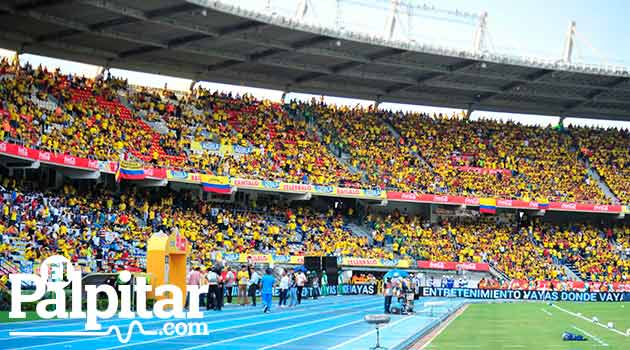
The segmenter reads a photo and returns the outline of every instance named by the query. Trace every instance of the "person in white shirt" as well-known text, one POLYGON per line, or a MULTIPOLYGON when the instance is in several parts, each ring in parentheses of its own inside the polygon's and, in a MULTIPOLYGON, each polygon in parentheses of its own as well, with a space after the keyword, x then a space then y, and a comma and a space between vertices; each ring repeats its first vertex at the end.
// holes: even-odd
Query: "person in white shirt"
POLYGON ((279 299, 279 307, 281 307, 286 306, 288 289, 289 287, 289 278, 286 272, 287 271, 283 271, 279 286, 280 290, 279 299))
POLYGON ((255 308, 256 304, 256 293, 259 288, 260 281, 261 277, 256 270, 252 268, 251 270, 249 283, 248 292, 249 295, 252 299, 252 304, 255 308))
POLYGON ((301 271, 297 274, 296 278, 297 292, 297 298, 298 304, 301 304, 302 296, 302 292, 304 287, 307 280, 306 276, 305 276, 303 271, 301 271))

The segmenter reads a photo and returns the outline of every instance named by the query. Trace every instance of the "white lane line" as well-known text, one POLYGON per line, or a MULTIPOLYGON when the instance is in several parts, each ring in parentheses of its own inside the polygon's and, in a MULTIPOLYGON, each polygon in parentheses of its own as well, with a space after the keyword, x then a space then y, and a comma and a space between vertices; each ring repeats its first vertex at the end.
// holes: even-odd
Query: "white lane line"
MULTIPOLYGON (((110 338, 116 335, 112 335, 110 336, 100 337, 84 338, 72 340, 50 343, 41 344, 18 348, 12 349, 13 350, 19 350, 32 349, 50 346, 53 345, 69 344, 93 340, 97 338, 100 340, 110 338)), ((252 310, 230 313, 227 315, 231 316, 245 314, 251 314, 251 315, 243 317, 229 319, 228 321, 241 320, 255 318, 260 317, 260 311, 257 309, 252 309, 252 310)), ((171 321, 175 321, 179 320, 182 321, 187 319, 174 319, 170 320, 158 320, 145 323, 143 324, 145 325, 161 323, 165 323, 171 321)), ((297 309, 296 312, 306 311, 306 309, 310 309, 315 308, 321 306, 316 304, 308 305, 297 309)), ((222 320, 216 321, 204 322, 207 324, 213 324, 227 322, 223 318, 222 320)), ((329 304, 324 304, 324 306, 334 306, 342 303, 331 303, 329 304)), ((205 318, 200 320, 202 323, 205 318)), ((28 337, 18 337, 21 338, 30 338, 28 337)), ((134 345, 133 344, 126 344, 128 345, 134 345)))
MULTIPOLYGON (((53 328, 80 325, 84 325, 85 321, 81 322, 53 324, 43 326, 27 327, 3 330, 0 330, 0 332, 7 332, 7 333, 33 329, 48 328, 55 327, 53 328)), ((262 308, 258 308, 258 307, 245 310, 236 307, 221 313, 224 315, 234 316, 239 315, 248 314, 250 313, 258 316, 262 308)), ((333 302, 318 304, 311 302, 305 304, 296 310, 301 310, 310 309, 315 307, 328 306, 332 306, 342 304, 341 302, 333 302)), ((127 319, 115 318, 117 319, 104 320, 100 320, 100 323, 105 324, 111 322, 122 322, 117 325, 123 325, 127 322, 131 321, 131 319, 127 319)), ((35 337, 25 335, 23 336, 17 336, 0 338, 0 341, 18 338, 25 339, 35 337)), ((153 320, 155 321, 144 322, 143 325, 147 325, 161 323, 169 320, 153 320)), ((212 310, 203 311, 204 317, 202 320, 209 316, 217 314, 212 310)), ((182 321, 189 320, 188 318, 174 318, 169 321, 182 321)), ((42 321, 55 321, 53 320, 39 320, 42 321)), ((84 341, 88 339, 83 339, 80 341, 84 341)), ((357 301, 353 301, 353 303, 357 303, 357 301)))
POLYGON ((601 345, 605 347, 609 347, 607 346, 609 345, 596 336, 585 331, 575 326, 573 326, 573 328, 587 336, 591 339, 595 341, 601 345))
POLYGON ((288 326, 272 329, 248 335, 232 338, 226 339, 219 341, 214 342, 181 349, 182 350, 191 350, 203 348, 210 346, 215 345, 232 342, 238 340, 255 337, 261 335, 273 333, 284 330, 307 325, 312 324, 318 323, 324 321, 335 319, 347 316, 364 312, 367 310, 373 310, 378 309, 382 307, 380 304, 379 306, 335 316, 295 324, 288 326))
POLYGON ((363 318, 355 321, 349 322, 333 327, 332 327, 315 332, 309 333, 299 337, 290 339, 289 340, 270 345, 257 349, 259 350, 264 350, 272 348, 290 343, 303 339, 307 338, 324 333, 340 328, 349 326, 360 322, 364 322, 363 318))
POLYGON ((578 318, 599 326, 603 328, 618 334, 626 337, 630 335, 623 332, 614 328, 610 328, 603 324, 599 322, 592 322, 592 320, 580 314, 574 313, 555 304, 551 306, 554 307, 559 310, 578 318))
POLYGON ((553 316, 553 314, 547 310, 543 308, 541 308, 541 311, 549 316, 553 316))
MULTIPOLYGON (((363 334, 328 348, 327 350, 332 350, 337 349, 351 343, 373 334, 376 333, 376 330, 372 330, 363 334)), ((399 323, 410 318, 412 318, 415 316, 406 316, 408 317, 403 317, 396 321, 392 323, 390 323, 386 326, 379 329, 382 330, 392 327, 399 323)))
MULTIPOLYGON (((79 322, 77 323, 62 324, 56 325, 51 325, 38 327, 20 328, 15 331, 9 330, 8 334, 14 333, 21 333, 25 329, 29 330, 32 329, 49 328, 54 327, 54 328, 67 326, 78 325, 85 325, 85 322, 79 322)), ((168 321, 184 321, 189 320, 186 318, 175 318, 167 320, 157 320, 141 323, 144 325, 148 325, 167 322, 168 321)), ((0 340, 6 340, 19 338, 20 339, 26 339, 40 336, 34 334, 32 335, 16 335, 8 337, 0 338, 0 340)), ((115 321, 122 322, 117 326, 125 326, 125 323, 133 320, 131 319, 122 319, 118 318, 114 320, 103 320, 99 322, 105 324, 107 321, 111 322, 115 321)), ((246 314, 256 312, 257 316, 259 313, 254 310, 244 310, 240 312, 235 312, 228 314, 231 316, 246 314)), ((88 339, 82 339, 80 341, 90 340, 88 339)), ((32 331, 27 331, 26 333, 31 333, 32 331)), ((206 315, 204 311, 204 320, 206 315)), ((32 332, 33 333, 40 333, 38 332, 32 332)))
MULTIPOLYGON (((66 323, 62 321, 67 321, 71 319, 48 319, 46 320, 23 321, 15 322, 10 322, 10 324, 29 323, 49 322, 50 323, 43 326, 36 325, 32 327, 22 327, 7 329, 0 328, 0 332, 4 332, 21 331, 29 329, 34 329, 56 327, 62 327, 79 325, 82 326, 85 324, 85 319, 75 319, 81 321, 66 323)), ((222 313, 231 315, 243 314, 245 311, 239 307, 231 307, 222 309, 222 313)), ((316 306, 334 305, 341 304, 341 302, 327 302, 320 304, 313 301, 302 304, 300 308, 316 306)), ((113 318, 115 319, 99 320, 99 323, 104 324, 112 322, 126 322, 130 319, 113 318)), ((215 310, 203 310, 204 317, 214 314, 215 310)), ((356 298, 350 302, 357 302, 362 299, 356 298)), ((257 307, 247 311, 262 309, 257 307)), ((11 339, 13 338, 0 338, 0 340, 11 339)), ((179 320, 184 320, 187 318, 182 318, 179 320)))
MULTIPOLYGON (((319 315, 355 307, 367 306, 375 302, 371 302, 367 303, 356 304, 352 306, 339 309, 334 309, 330 311, 324 312, 320 310, 294 316, 268 320, 251 323, 243 324, 227 327, 216 329, 209 330, 208 334, 214 333, 227 330, 236 329, 242 328, 250 326, 270 323, 313 315, 319 315)), ((104 348, 98 350, 110 350, 122 348, 127 348, 135 346, 144 344, 148 344, 160 342, 167 340, 185 337, 188 335, 184 335, 180 336, 162 337, 161 338, 133 343, 104 348)))

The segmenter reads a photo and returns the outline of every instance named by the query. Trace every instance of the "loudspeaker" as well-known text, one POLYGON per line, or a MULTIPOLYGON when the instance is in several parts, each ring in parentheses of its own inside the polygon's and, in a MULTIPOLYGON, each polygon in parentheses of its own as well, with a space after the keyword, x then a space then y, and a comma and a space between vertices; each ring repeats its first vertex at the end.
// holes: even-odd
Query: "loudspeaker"
POLYGON ((315 256, 305 256, 304 259, 304 265, 307 270, 321 272, 322 270, 322 261, 321 257, 315 256))
POLYGON ((337 257, 331 256, 327 256, 325 257, 324 258, 324 266, 327 271, 330 270, 334 269, 336 271, 338 267, 337 262, 337 257))
POLYGON ((331 285, 337 285, 338 283, 338 275, 339 277, 338 270, 336 269, 327 269, 326 272, 327 278, 328 276, 328 284, 331 285))

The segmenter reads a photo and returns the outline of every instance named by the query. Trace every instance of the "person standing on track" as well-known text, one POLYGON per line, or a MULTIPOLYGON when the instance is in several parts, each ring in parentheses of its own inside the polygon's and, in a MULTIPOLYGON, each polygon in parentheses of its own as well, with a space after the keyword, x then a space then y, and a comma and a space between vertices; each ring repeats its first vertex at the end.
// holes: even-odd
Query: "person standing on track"
POLYGON ((226 305, 231 305, 232 301, 233 286, 234 286, 235 281, 236 277, 230 266, 228 266, 224 272, 221 277, 222 277, 227 295, 227 301, 226 305))
POLYGON ((307 280, 306 276, 305 276, 303 271, 299 271, 296 277, 297 293, 297 298, 298 304, 301 304, 302 298, 302 294, 304 286, 307 280))
POLYGON ((320 295, 320 283, 319 285, 320 278, 316 272, 314 272, 312 278, 312 295, 314 300, 318 300, 317 299, 320 295))
POLYGON ((287 298, 289 286, 289 278, 286 271, 283 270, 282 275, 279 286, 280 290, 279 295, 279 308, 286 307, 287 298))
POLYGON ((259 274, 256 270, 252 268, 251 271, 249 283, 249 288, 248 293, 249 295, 252 299, 252 303, 255 308, 256 305, 256 301, 257 297, 256 295, 257 291, 260 287, 261 278, 259 274))
MULTIPOLYGON (((200 283, 202 275, 199 266, 195 266, 189 275, 187 280, 187 284, 193 286, 200 286, 200 283)), ((188 293, 186 296, 186 307, 190 306, 189 305, 190 300, 190 296, 188 293)), ((199 298, 201 302, 201 294, 199 298)))
POLYGON ((298 304, 297 297, 297 286, 296 282, 297 278, 297 273, 294 273, 289 275, 290 276, 289 287, 289 294, 290 298, 289 307, 294 307, 298 304))
POLYGON ((208 290, 206 302, 206 310, 214 309, 216 311, 221 311, 221 304, 222 300, 221 295, 222 289, 220 286, 220 276, 217 272, 217 268, 207 271, 206 278, 208 282, 208 290))
POLYGON ((261 297, 263 305, 264 305, 263 312, 266 313, 271 311, 272 303, 273 285, 274 287, 275 280, 272 269, 267 267, 265 275, 262 278, 262 284, 261 297))
POLYGON ((237 272, 238 288, 238 293, 239 303, 242 307, 248 304, 247 289, 249 281, 249 273, 246 265, 242 265, 241 270, 237 272))
POLYGON ((385 281, 384 290, 384 298, 385 296, 384 303, 384 313, 388 314, 390 313, 392 297, 393 295, 392 285, 390 279, 386 277, 385 281))

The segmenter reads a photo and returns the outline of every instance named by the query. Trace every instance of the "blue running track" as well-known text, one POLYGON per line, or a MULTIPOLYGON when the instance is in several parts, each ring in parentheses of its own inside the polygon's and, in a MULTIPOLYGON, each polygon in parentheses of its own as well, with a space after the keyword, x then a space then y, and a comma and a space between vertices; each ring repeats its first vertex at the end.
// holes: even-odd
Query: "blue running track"
MULTIPOLYGON (((364 315, 383 313, 383 298, 372 296, 333 296, 316 300, 307 300, 297 307, 280 309, 275 305, 271 313, 263 315, 261 307, 228 306, 222 312, 206 311, 203 319, 177 320, 161 320, 157 319, 141 320, 144 329, 162 331, 165 322, 205 322, 208 327, 207 335, 142 335, 136 327, 128 344, 122 344, 116 335, 79 337, 75 336, 10 336, 8 332, 51 332, 84 331, 84 320, 41 320, 0 324, 0 349, 27 350, 81 350, 85 349, 104 350, 122 349, 139 350, 264 350, 268 349, 289 350, 343 350, 356 349, 364 350, 374 345, 376 337, 374 328, 363 321, 364 315)), ((427 331, 461 305, 462 301, 451 299, 424 298, 416 303, 417 314, 410 316, 393 315, 390 324, 381 330, 381 344, 392 350, 401 349, 427 331), (444 305, 431 308, 423 308, 423 301, 438 300, 444 301, 444 305)), ((127 334, 130 320, 117 319, 101 321, 103 329, 115 325, 119 326, 123 336, 127 334)))

